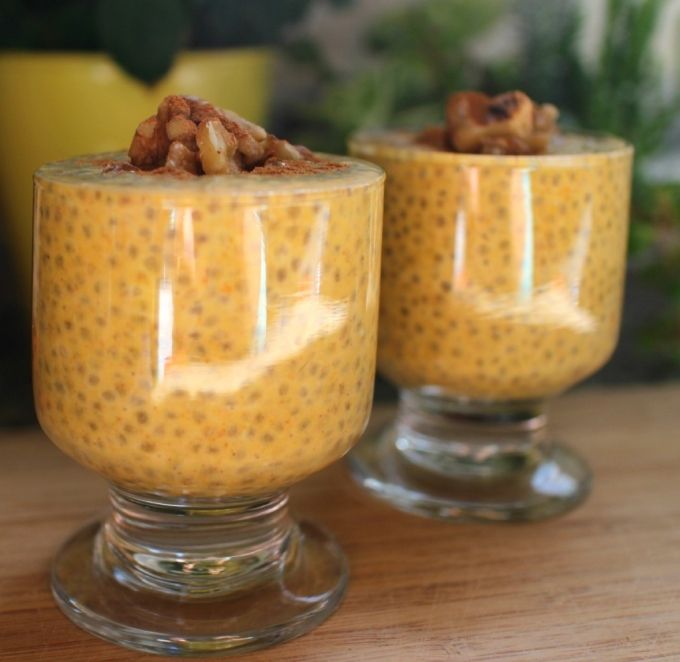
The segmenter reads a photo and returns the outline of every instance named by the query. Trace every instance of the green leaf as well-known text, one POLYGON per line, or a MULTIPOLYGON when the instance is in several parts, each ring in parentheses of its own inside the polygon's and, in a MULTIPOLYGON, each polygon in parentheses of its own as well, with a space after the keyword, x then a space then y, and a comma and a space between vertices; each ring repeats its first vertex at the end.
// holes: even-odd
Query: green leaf
POLYGON ((184 3, 180 0, 97 0, 97 25, 102 45, 122 68, 135 77, 149 84, 156 82, 168 72, 182 44, 185 30, 185 20, 184 3))
MULTIPOLYGON (((322 61, 316 68, 317 79, 320 83, 321 100, 298 110, 302 119, 297 139, 314 147, 331 151, 344 148, 347 135, 354 130, 374 126, 420 126, 441 120, 443 116, 443 102, 447 93, 456 88, 479 86, 483 69, 469 56, 469 47, 478 35, 495 24, 505 14, 506 6, 503 0, 425 0, 413 6, 388 12, 365 34, 368 48, 374 55, 371 65, 347 78, 342 78, 322 61)), ((311 50, 306 46, 296 52, 309 69, 312 63, 311 50)))
POLYGON ((61 0, 61 2, 41 2, 22 0, 0 0, 0 49, 41 50, 93 50, 97 48, 97 39, 94 16, 94 4, 89 0, 61 0))
POLYGON ((247 46, 279 43, 283 28, 301 19, 312 4, 312 0, 191 0, 190 5, 193 19, 191 43, 206 48, 233 46, 247 46))
POLYGON ((443 118, 444 110, 441 103, 437 102, 431 102, 418 105, 396 112, 392 121, 395 127, 403 127, 417 129, 428 126, 443 123, 443 118))
POLYGON ((320 46, 312 39, 308 37, 300 37, 286 42, 282 49, 287 58, 299 66, 313 68, 319 78, 327 80, 332 80, 334 76, 334 72, 320 46))
POLYGON ((0 3, 0 49, 26 48, 29 44, 30 38, 27 23, 27 12, 20 0, 7 0, 3 3, 0 3))

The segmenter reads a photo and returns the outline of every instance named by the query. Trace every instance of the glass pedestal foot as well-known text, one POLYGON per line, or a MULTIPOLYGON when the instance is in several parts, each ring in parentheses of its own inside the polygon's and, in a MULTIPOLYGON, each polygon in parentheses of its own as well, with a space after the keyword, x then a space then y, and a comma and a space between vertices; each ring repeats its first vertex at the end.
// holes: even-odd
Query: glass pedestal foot
POLYGON ((367 435, 349 455, 350 472, 356 481, 375 496, 404 511, 444 520, 501 521, 524 521, 539 520, 559 515, 575 507, 589 494, 592 475, 586 463, 570 449, 550 439, 541 402, 482 403, 408 391, 402 392, 398 417, 376 435, 367 435))
POLYGON ((327 618, 337 608, 346 588, 348 573, 345 557, 333 539, 310 524, 293 522, 289 517, 284 493, 267 499, 237 499, 219 502, 188 502, 154 500, 112 489, 113 515, 101 525, 97 522, 79 530, 59 551, 52 570, 52 589, 58 605, 71 620, 86 631, 123 646, 156 654, 187 656, 223 655, 258 649, 304 634, 327 618))

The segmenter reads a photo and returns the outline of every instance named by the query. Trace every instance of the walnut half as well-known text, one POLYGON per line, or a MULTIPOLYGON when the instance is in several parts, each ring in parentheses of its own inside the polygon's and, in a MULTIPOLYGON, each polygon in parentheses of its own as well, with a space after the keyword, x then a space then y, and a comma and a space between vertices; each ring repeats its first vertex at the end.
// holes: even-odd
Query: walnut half
POLYGON ((557 109, 550 104, 536 105, 524 92, 512 91, 493 97, 477 92, 461 92, 450 95, 446 108, 447 128, 450 143, 456 151, 467 153, 513 154, 540 154, 546 151, 551 135, 556 131, 557 109))

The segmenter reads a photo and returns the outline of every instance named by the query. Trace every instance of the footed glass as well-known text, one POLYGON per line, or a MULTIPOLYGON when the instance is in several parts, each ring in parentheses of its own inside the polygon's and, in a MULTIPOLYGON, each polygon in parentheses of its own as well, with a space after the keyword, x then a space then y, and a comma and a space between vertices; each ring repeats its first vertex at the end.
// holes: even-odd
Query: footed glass
POLYGON ((537 520, 570 510, 588 494, 591 478, 587 464, 575 452, 557 442, 546 421, 546 401, 597 371, 611 355, 618 336, 623 290, 629 207, 632 148, 614 137, 566 134, 555 137, 547 154, 532 156, 485 155, 444 152, 418 144, 410 131, 358 133, 350 142, 350 152, 379 164, 387 171, 383 243, 378 361, 378 370, 401 389, 398 416, 378 434, 363 439, 348 457, 353 476, 365 488, 403 510, 448 520, 537 520))
POLYGON ((80 530, 59 551, 52 569, 52 592, 64 613, 85 630, 132 649, 165 654, 222 654, 254 649, 303 634, 326 618, 341 601, 347 581, 347 562, 331 536, 316 526, 293 519, 287 509, 287 488, 344 455, 364 430, 371 407, 376 346, 383 173, 373 165, 346 158, 340 168, 315 174, 179 177, 130 173, 110 166, 123 156, 107 154, 105 159, 87 157, 43 166, 35 176, 34 321, 34 381, 36 408, 43 429, 58 447, 111 482, 111 515, 80 530))

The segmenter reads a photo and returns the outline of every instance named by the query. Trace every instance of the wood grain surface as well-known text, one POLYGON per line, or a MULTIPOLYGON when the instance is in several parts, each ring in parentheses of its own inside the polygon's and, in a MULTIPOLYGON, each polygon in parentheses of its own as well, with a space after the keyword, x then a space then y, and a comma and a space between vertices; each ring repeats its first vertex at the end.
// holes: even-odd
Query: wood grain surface
MULTIPOLYGON (((242 656, 249 662, 337 661, 342 662, 471 660, 531 661, 680 660, 680 386, 610 390, 586 390, 561 398, 553 407, 554 429, 589 458, 595 474, 594 493, 580 509, 558 520, 528 525, 452 525, 401 514, 371 499, 352 484, 340 463, 294 487, 292 504, 298 514, 321 522, 334 531, 350 558, 352 574, 349 591, 339 611, 314 632, 278 647, 242 656)), ((101 513, 106 506, 105 483, 61 454, 36 429, 0 432, 0 660, 94 662, 155 659, 111 645, 79 630, 63 617, 52 601, 48 587, 48 570, 52 553, 72 530, 101 513)))

